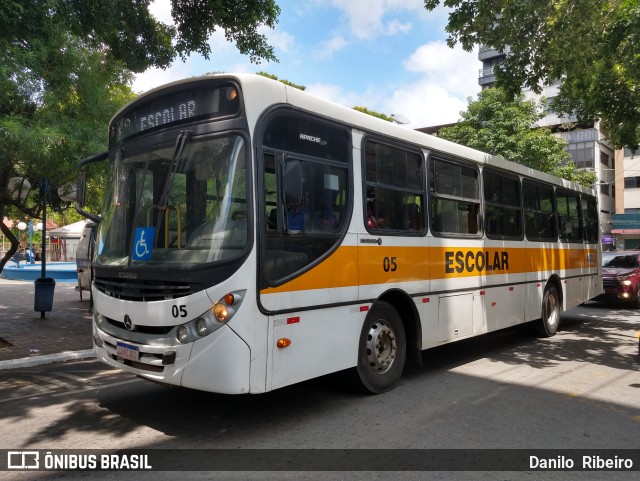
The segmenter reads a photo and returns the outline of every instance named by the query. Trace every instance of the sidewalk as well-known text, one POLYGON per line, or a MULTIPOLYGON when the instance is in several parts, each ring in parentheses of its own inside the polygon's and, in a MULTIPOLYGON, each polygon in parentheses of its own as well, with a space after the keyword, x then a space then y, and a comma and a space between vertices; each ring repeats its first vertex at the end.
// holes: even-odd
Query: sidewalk
POLYGON ((0 279, 0 369, 24 367, 65 360, 92 357, 91 314, 89 310, 89 296, 87 292, 83 293, 83 301, 80 301, 80 294, 75 290, 76 282, 57 282, 55 286, 53 306, 52 311, 45 313, 45 318, 41 319, 40 312, 34 311, 34 295, 35 287, 33 281, 20 281, 0 279))

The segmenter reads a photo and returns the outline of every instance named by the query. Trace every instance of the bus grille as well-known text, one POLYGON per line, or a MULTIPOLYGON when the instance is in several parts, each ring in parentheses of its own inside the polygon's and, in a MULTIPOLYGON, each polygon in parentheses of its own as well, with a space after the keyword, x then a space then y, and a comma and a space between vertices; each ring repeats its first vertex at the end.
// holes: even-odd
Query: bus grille
POLYGON ((146 281, 128 282, 120 282, 95 278, 94 281, 94 286, 101 292, 107 295, 118 299, 144 302, 174 299, 189 295, 194 292, 191 286, 180 283, 146 281))
MULTIPOLYGON (((139 333, 155 335, 159 335, 163 336, 169 333, 175 326, 151 326, 137 325, 136 323, 135 331, 139 333)), ((105 317, 106 322, 107 322, 111 325, 121 329, 126 330, 124 323, 110 318, 105 317)))

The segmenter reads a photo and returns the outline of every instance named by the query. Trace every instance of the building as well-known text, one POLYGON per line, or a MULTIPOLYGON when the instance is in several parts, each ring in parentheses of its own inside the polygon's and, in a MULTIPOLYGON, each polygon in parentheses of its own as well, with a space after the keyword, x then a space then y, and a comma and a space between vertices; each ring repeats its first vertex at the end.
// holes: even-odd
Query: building
POLYGON ((616 151, 616 162, 615 181, 616 199, 615 212, 613 216, 612 233, 613 240, 617 249, 640 249, 640 152, 634 153, 627 148, 616 151))

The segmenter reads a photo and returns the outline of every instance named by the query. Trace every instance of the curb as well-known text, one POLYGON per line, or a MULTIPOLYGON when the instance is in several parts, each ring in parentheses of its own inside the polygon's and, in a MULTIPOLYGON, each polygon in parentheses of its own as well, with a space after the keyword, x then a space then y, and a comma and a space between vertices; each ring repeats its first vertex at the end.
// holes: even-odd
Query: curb
POLYGON ((80 351, 68 351, 55 354, 30 357, 4 361, 0 361, 0 370, 14 369, 21 368, 30 367, 57 362, 85 359, 95 357, 93 350, 84 350, 80 351))

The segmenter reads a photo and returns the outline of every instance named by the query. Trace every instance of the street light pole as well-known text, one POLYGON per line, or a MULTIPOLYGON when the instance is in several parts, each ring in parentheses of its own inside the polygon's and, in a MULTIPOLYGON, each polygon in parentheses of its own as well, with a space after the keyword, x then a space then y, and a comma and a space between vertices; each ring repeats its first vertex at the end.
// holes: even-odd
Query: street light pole
POLYGON ((46 193, 43 197, 43 206, 42 239, 42 252, 41 273, 41 277, 44 278, 46 277, 46 224, 47 220, 46 211, 46 193))
POLYGON ((42 229, 42 254, 41 273, 41 277, 44 278, 46 277, 46 233, 47 211, 47 200, 48 194, 50 187, 50 182, 46 179, 42 179, 41 182, 40 189, 42 197, 42 210, 43 214, 42 229))

